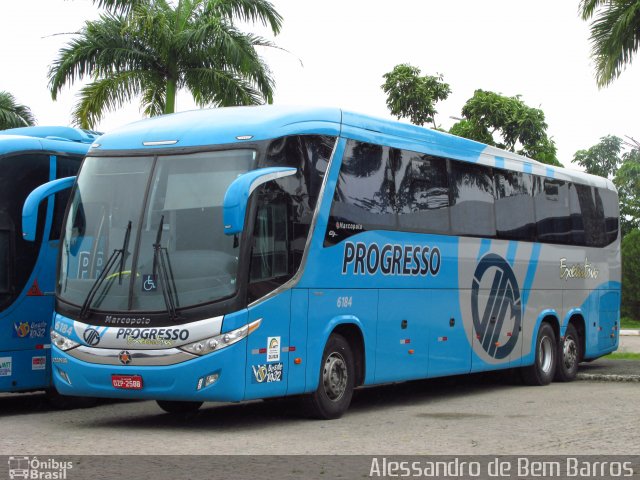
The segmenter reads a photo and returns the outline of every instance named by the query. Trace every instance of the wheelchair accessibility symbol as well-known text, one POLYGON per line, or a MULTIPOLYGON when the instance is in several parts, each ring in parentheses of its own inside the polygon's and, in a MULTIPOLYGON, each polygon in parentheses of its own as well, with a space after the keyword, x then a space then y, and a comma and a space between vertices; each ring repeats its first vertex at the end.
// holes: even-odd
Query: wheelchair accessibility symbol
POLYGON ((157 286, 155 276, 151 274, 144 274, 143 277, 142 290, 146 292, 150 292, 155 291, 157 290, 157 286))

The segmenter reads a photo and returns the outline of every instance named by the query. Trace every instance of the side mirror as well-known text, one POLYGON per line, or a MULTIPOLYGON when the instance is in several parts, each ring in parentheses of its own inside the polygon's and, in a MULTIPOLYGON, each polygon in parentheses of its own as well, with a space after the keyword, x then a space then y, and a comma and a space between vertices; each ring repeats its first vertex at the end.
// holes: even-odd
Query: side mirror
POLYGON ((269 181, 288 176, 293 175, 297 172, 297 168, 279 167, 269 167, 250 171, 241 175, 233 181, 226 191, 223 202, 223 210, 224 232, 227 235, 239 234, 243 230, 247 204, 251 193, 259 186, 269 181))
POLYGON ((22 217, 22 222, 23 238, 28 241, 34 241, 36 236, 37 223, 38 217, 38 209, 41 202, 49 196, 66 189, 72 187, 75 181, 76 177, 67 177, 51 181, 40 186, 33 190, 28 196, 23 206, 22 217))

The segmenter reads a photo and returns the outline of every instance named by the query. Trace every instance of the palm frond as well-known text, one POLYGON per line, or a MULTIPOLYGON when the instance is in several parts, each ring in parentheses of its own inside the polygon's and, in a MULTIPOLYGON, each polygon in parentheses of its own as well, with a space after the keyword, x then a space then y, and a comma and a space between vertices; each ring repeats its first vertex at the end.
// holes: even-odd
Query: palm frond
POLYGON ((597 83, 599 87, 604 87, 620 76, 626 65, 631 62, 640 45, 640 0, 620 0, 618 1, 609 1, 607 6, 600 10, 591 26, 592 56, 595 62, 597 83))
POLYGON ((161 79, 147 80, 143 86, 142 99, 142 107, 144 114, 151 117, 161 115, 165 112, 166 98, 166 83, 161 81, 161 79))
POLYGON ((131 26, 125 18, 109 14, 104 14, 97 21, 87 22, 77 38, 72 40, 60 50, 58 58, 52 64, 49 71, 49 87, 54 101, 63 87, 87 76, 94 77, 104 77, 111 74, 129 70, 140 70, 144 69, 155 70, 161 68, 156 55, 148 43, 131 33, 131 26))
POLYGON ((0 130, 36 125, 36 121, 29 107, 18 103, 13 95, 5 91, 0 91, 0 130))
POLYGON ((579 4, 579 12, 582 19, 586 21, 590 19, 593 15, 596 9, 609 2, 609 0, 581 0, 579 4))
POLYGON ((95 5, 100 8, 104 8, 114 13, 118 13, 127 14, 133 9, 139 6, 149 4, 149 0, 94 0, 95 5))
POLYGON ((283 18, 275 9, 272 3, 266 0, 200 0, 205 15, 219 17, 232 21, 237 18, 245 22, 259 23, 270 28, 275 36, 281 31, 283 18))
POLYGON ((200 18, 199 23, 194 23, 189 30, 183 32, 178 43, 181 53, 181 66, 184 70, 201 67, 209 68, 221 71, 233 72, 243 76, 256 86, 267 102, 271 102, 275 83, 267 66, 257 52, 256 47, 276 47, 273 43, 259 36, 241 33, 237 28, 226 21, 215 18, 200 18))
POLYGON ((190 90, 196 103, 200 106, 226 106, 249 105, 257 105, 265 103, 265 99, 259 91, 240 75, 233 72, 221 70, 202 68, 194 68, 185 72, 185 86, 190 90))
POLYGON ((107 111, 116 109, 142 92, 142 85, 147 74, 139 71, 126 71, 93 81, 82 88, 79 94, 79 100, 72 114, 74 124, 86 129, 93 129, 107 111))

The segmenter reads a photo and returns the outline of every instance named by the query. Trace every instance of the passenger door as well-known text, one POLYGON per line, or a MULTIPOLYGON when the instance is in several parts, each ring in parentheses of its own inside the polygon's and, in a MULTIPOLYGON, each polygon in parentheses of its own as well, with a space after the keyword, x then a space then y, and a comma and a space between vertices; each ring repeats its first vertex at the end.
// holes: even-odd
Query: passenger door
POLYGON ((258 301, 264 296, 276 290, 290 278, 291 260, 289 244, 291 236, 289 230, 287 198, 280 194, 260 203, 257 209, 254 227, 248 290, 250 302, 259 301, 253 307, 249 307, 249 323, 261 318, 260 327, 248 337, 247 356, 246 398, 260 398, 286 395, 289 364, 289 334, 291 315, 291 290, 285 290, 266 300, 258 301))
POLYGON ((261 398, 283 396, 287 393, 287 386, 289 370, 289 332, 291 297, 291 290, 287 290, 248 309, 248 323, 261 319, 260 327, 248 336, 247 349, 246 390, 245 399, 261 398))

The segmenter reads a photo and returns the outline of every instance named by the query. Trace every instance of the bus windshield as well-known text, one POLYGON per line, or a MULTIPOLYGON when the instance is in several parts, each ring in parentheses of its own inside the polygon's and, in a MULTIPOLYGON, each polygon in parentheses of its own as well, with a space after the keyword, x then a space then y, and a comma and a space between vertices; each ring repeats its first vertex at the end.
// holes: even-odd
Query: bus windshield
POLYGON ((84 162, 72 199, 63 235, 58 291, 59 298, 66 302, 99 311, 163 311, 213 302, 235 294, 239 246, 237 240, 223 234, 222 205, 226 189, 237 176, 255 167, 256 151, 248 149, 229 150, 182 155, 167 155, 155 157, 88 157, 84 162))

